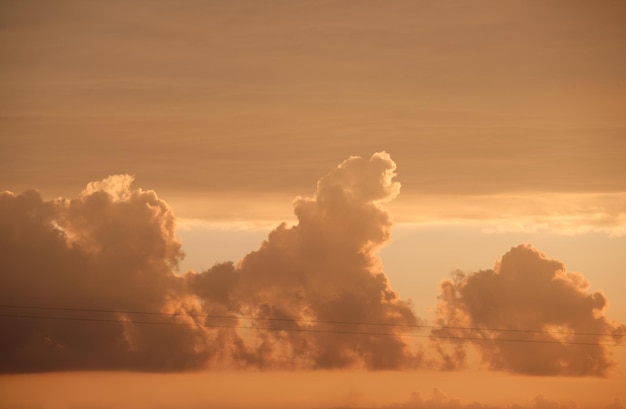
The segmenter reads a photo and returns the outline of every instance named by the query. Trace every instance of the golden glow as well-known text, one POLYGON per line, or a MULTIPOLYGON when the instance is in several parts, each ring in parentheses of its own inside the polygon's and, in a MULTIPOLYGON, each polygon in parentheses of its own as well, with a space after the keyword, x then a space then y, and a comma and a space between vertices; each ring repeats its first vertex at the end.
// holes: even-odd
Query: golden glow
POLYGON ((396 403, 401 408, 425 407, 435 409, 448 408, 454 399, 467 406, 474 402, 506 408, 516 403, 529 408, 539 398, 556 405, 575 401, 578 409, 596 409, 626 398, 623 388, 624 375, 611 379, 523 377, 494 375, 487 372, 437 372, 427 371, 404 373, 397 372, 327 371, 310 372, 228 372, 177 374, 89 373, 69 373, 15 376, 0 378, 0 391, 6 404, 18 407, 31 405, 47 409, 75 405, 81 407, 108 405, 121 409, 145 409, 157 406, 167 408, 190 408, 217 406, 235 409, 244 408, 320 408, 343 407, 368 408, 396 403), (420 398, 426 405, 417 407, 420 398), (489 385, 488 394, 484 385, 489 385))
MULTIPOLYGON (((601 290, 608 301, 607 316, 625 323, 626 163, 625 3, 620 1, 472 2, 401 0, 392 2, 360 1, 262 2, 251 0, 186 2, 148 1, 83 2, 34 0, 0 4, 0 113, 0 193, 0 211, 0 293, 4 302, 64 302, 180 312, 190 324, 192 311, 230 313, 268 308, 271 314, 367 314, 433 321, 442 281, 458 268, 468 274, 488 269, 514 246, 528 242, 590 281, 589 295, 601 290), (366 166, 340 175, 335 166, 354 154, 366 159, 384 150, 395 160, 402 193, 382 211, 372 203, 392 196, 398 186, 366 166), (349 290, 358 294, 324 310, 324 303, 349 290)), ((398 403, 397 409, 471 402, 536 408, 574 401, 579 408, 622 407, 626 348, 607 348, 619 366, 606 378, 529 377, 479 368, 479 351, 469 350, 474 366, 452 372, 432 371, 425 356, 420 369, 379 372, 358 371, 357 348, 346 342, 315 343, 305 336, 267 340, 258 351, 236 354, 239 340, 232 333, 189 327, 178 333, 141 331, 127 321, 122 332, 95 326, 80 339, 100 353, 75 356, 75 362, 53 347, 73 344, 70 332, 55 326, 13 326, 1 317, 11 341, 0 349, 0 378, 0 406, 111 407, 368 407, 398 403), (247 372, 208 372, 152 375, 117 372, 140 360, 144 371, 206 369, 199 356, 225 356, 252 361, 260 356, 283 359, 295 347, 317 355, 317 364, 339 361, 340 371, 254 372, 263 364, 246 362, 247 372), (112 373, 13 374, 26 362, 41 370, 86 369, 81 363, 97 361, 96 371, 111 363, 112 373), (129 360, 126 347, 144 354, 129 360)), ((371 367, 378 356, 387 356, 398 369, 404 363, 402 343, 364 344, 371 367)), ((448 297, 450 310, 475 307, 448 297)))

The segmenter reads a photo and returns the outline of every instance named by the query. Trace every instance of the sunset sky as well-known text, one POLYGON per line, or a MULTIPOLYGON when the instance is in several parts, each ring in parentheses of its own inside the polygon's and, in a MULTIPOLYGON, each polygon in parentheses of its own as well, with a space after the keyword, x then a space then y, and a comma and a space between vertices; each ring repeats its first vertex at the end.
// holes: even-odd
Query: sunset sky
POLYGON ((8 408, 257 408, 515 409, 580 408, 622 409, 626 407, 626 74, 626 3, 622 1, 368 1, 166 1, 26 0, 0 3, 0 367, 0 406, 8 408))

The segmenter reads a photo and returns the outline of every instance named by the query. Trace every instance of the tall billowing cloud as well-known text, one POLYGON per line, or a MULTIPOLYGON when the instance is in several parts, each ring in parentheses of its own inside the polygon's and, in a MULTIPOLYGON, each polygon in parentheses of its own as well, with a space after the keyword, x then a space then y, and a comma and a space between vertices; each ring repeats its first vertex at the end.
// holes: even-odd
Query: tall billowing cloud
MULTIPOLYGON (((259 249, 243 258, 237 266, 219 265, 199 274, 189 273, 186 277, 192 290, 202 301, 204 312, 226 311, 258 317, 289 319, 290 331, 260 331, 250 340, 243 341, 236 357, 261 367, 296 366, 327 368, 354 366, 373 368, 399 368, 413 363, 410 353, 402 339, 394 335, 381 336, 346 334, 345 332, 381 332, 378 326, 345 323, 381 322, 404 325, 417 324, 417 319, 409 307, 391 288, 380 261, 373 251, 388 241, 391 225, 389 215, 377 204, 393 199, 399 191, 399 184, 393 181, 396 166, 386 153, 377 153, 369 159, 351 157, 318 181, 316 194, 309 198, 297 198, 293 205, 299 222, 290 228, 284 224, 273 231, 259 249)), ((284 327, 287 323, 268 320, 260 323, 265 327, 284 327)))
POLYGON ((175 218, 169 206, 152 191, 131 188, 132 177, 123 174, 92 183, 75 199, 44 200, 35 190, 18 195, 8 192, 0 194, 0 297, 3 303, 0 332, 0 372, 21 372, 81 369, 122 369, 160 371, 195 369, 215 366, 276 368, 295 367, 320 368, 352 367, 397 368, 415 364, 415 358, 392 326, 383 328, 389 334, 377 336, 362 333, 381 332, 381 328, 361 323, 417 324, 417 320, 409 305, 393 291, 374 251, 389 239, 391 217, 378 204, 395 198, 400 185, 393 181, 396 166, 386 153, 378 153, 367 159, 351 157, 320 180, 312 197, 295 199, 294 207, 298 222, 295 226, 279 225, 257 251, 250 253, 237 264, 227 262, 200 273, 191 271, 180 277, 174 271, 182 256, 181 244, 175 236, 175 218), (63 310, 6 308, 6 305, 79 309, 63 310), (239 317, 254 316, 254 320, 239 317))
POLYGON ((435 336, 452 337, 449 341, 456 345, 443 353, 448 368, 455 368, 463 364, 466 353, 465 342, 472 342, 480 354, 483 362, 489 369, 536 375, 605 376, 614 363, 607 346, 598 344, 607 344, 618 341, 626 331, 626 326, 609 320, 604 314, 608 301, 601 292, 588 293, 589 283, 581 274, 566 271, 562 262, 548 258, 530 245, 521 245, 510 249, 495 266, 494 270, 485 270, 470 274, 458 272, 453 279, 442 282, 437 323, 445 328, 434 331, 435 336), (471 338, 455 341, 454 337, 471 338), (495 330, 477 330, 477 328, 499 329, 495 330))

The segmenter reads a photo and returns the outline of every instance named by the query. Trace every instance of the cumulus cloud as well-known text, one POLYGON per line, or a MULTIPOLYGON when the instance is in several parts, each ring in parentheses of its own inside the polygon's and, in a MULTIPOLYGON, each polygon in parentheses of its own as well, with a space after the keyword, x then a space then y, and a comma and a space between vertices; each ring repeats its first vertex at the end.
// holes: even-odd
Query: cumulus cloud
MULTIPOLYGON (((46 201, 34 190, 18 195, 6 192, 0 195, 0 256, 3 264, 0 276, 0 298, 5 305, 44 306, 131 311, 174 312, 175 300, 184 299, 184 287, 173 271, 181 256, 181 244, 175 239, 175 220, 170 208, 151 191, 129 188, 132 178, 128 176, 112 176, 99 183, 91 183, 77 198, 46 201)), ((197 347, 205 342, 203 328, 181 327, 173 330, 162 325, 136 326, 129 323, 133 318, 120 313, 91 313, 88 317, 112 322, 88 322, 2 317, 0 323, 4 336, 0 341, 0 369, 5 372, 81 369, 131 369, 164 370, 195 368, 209 353, 197 347)), ((59 311, 31 310, 28 315, 60 315, 59 311)), ((2 308, 4 315, 25 315, 25 310, 2 308)), ((66 311, 64 316, 81 319, 86 315, 66 311)), ((156 322, 165 322, 157 317, 156 322)))
MULTIPOLYGON (((393 181, 396 166, 386 153, 378 153, 367 159, 351 157, 318 181, 314 197, 296 199, 293 206, 299 223, 291 227, 283 224, 273 231, 259 249, 249 254, 236 266, 229 264, 218 265, 199 274, 191 273, 186 275, 192 291, 203 302, 203 311, 210 313, 216 309, 263 318, 290 319, 291 332, 271 331, 257 333, 252 342, 244 342, 235 357, 254 365, 263 367, 284 366, 327 368, 341 367, 398 368, 412 364, 412 358, 404 341, 396 336, 381 336, 336 334, 331 331, 370 332, 379 328, 362 324, 346 325, 326 321, 359 322, 385 322, 393 324, 417 324, 417 319, 407 303, 401 300, 390 284, 374 251, 389 240, 391 221, 387 212, 380 207, 379 203, 393 199, 399 191, 399 184, 393 181), (301 330, 326 332, 314 336, 301 330)), ((263 326, 284 327, 286 322, 265 321, 263 326)))
POLYGON ((443 327, 433 331, 437 359, 407 342, 406 326, 422 324, 407 301, 392 289, 376 251, 389 241, 392 220, 382 204, 396 197, 401 186, 395 180, 395 164, 384 151, 369 158, 350 157, 319 180, 313 196, 296 198, 293 203, 296 224, 280 224, 257 249, 236 262, 225 261, 201 272, 176 273, 184 253, 175 233, 176 220, 170 207, 155 192, 132 187, 133 177, 119 174, 90 184, 76 198, 45 200, 36 191, 0 193, 0 300, 0 332, 9 335, 0 338, 0 372, 117 369, 148 371, 178 371, 207 368, 344 368, 397 369, 436 365, 448 369, 460 368, 466 359, 468 341, 476 347, 487 368, 528 374, 605 376, 614 363, 606 347, 576 344, 618 342, 625 327, 604 317, 607 300, 600 292, 588 293, 588 283, 582 275, 568 272, 560 261, 550 260, 529 245, 512 248, 493 269, 470 274, 459 273, 442 284, 436 324, 443 327), (551 344, 504 342, 513 336, 520 340, 556 342, 551 344), (469 331, 459 327, 497 328, 508 331, 469 331), (440 337, 462 337, 471 339, 445 341, 440 337), (8 306, 55 307, 25 309, 8 306), (545 332, 522 332, 532 328, 545 332))
POLYGON ((279 225, 257 251, 248 254, 238 263, 226 262, 199 273, 191 271, 181 276, 174 272, 183 254, 175 233, 175 218, 169 206, 153 192, 131 187, 133 178, 123 174, 92 183, 75 199, 44 200, 36 191, 0 194, 0 258, 3 262, 0 278, 0 297, 5 305, 62 307, 107 310, 112 312, 10 309, 3 307, 0 328, 5 337, 0 340, 0 371, 17 372, 82 369, 124 369, 158 371, 194 369, 219 366, 273 368, 297 367, 318 368, 354 367, 397 368, 415 364, 416 358, 391 326, 386 336, 343 334, 335 332, 369 332, 378 328, 363 324, 347 325, 336 321, 415 324, 418 320, 407 303, 393 290, 374 251, 388 241, 392 221, 380 204, 397 196, 400 185, 394 181, 395 164, 386 153, 378 153, 367 159, 352 156, 319 180, 314 196, 296 198, 293 208, 298 221, 294 226, 279 225), (63 317, 75 320, 8 317, 8 315, 26 315, 63 317), (173 315, 137 314, 129 311, 161 313, 173 315), (242 316, 255 316, 255 320, 236 318, 242 316), (155 324, 139 324, 135 321, 149 321, 155 324))
POLYGON ((492 270, 485 270, 469 274, 457 272, 452 279, 442 282, 437 311, 437 324, 446 328, 434 330, 433 334, 442 337, 452 337, 448 342, 453 347, 440 349, 447 368, 458 368, 465 363, 467 341, 474 345, 486 368, 535 375, 606 376, 609 369, 615 365, 607 346, 592 344, 604 344, 620 341, 626 331, 626 326, 610 320, 604 315, 608 299, 600 292, 589 292, 589 283, 582 274, 567 271, 562 262, 548 258, 530 245, 518 245, 505 254, 492 270), (469 330, 460 328, 477 328, 498 329, 502 331, 482 330, 469 330), (453 337, 469 337, 461 342, 453 337), (512 339, 528 342, 510 342, 512 339))

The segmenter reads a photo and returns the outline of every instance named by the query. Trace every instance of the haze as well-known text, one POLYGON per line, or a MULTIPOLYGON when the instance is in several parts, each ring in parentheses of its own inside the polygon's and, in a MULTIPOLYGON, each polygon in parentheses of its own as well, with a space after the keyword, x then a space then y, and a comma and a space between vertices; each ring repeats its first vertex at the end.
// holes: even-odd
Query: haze
POLYGON ((618 1, 497 2, 407 1, 57 1, 27 0, 0 4, 0 333, 0 406, 11 408, 273 407, 286 408, 624 408, 625 395, 626 252, 626 81, 626 4, 618 1))

